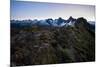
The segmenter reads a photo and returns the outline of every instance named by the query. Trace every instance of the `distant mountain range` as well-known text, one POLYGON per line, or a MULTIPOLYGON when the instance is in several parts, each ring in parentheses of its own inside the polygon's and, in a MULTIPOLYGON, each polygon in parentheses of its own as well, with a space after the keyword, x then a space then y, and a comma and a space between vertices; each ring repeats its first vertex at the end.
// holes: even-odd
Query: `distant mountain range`
MULTIPOLYGON (((77 19, 72 17, 71 15, 67 20, 64 19, 60 17, 57 19, 52 19, 52 18, 41 20, 36 20, 38 19, 32 20, 11 20, 11 27, 15 27, 19 28, 24 27, 31 27, 35 25, 36 26, 41 26, 54 27, 65 27, 72 26, 72 27, 76 24, 74 23, 78 23, 76 21, 77 19)), ((95 21, 89 21, 85 24, 88 26, 88 29, 92 29, 92 31, 95 31, 95 21)))

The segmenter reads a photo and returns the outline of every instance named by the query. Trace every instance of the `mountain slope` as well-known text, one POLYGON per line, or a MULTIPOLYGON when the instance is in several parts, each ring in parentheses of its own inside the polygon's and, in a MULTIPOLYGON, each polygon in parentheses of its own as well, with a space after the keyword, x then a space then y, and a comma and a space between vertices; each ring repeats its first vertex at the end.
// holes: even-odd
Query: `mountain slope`
POLYGON ((76 18, 75 26, 59 27, 48 27, 42 26, 44 27, 36 26, 29 27, 23 28, 11 28, 11 64, 14 65, 18 66, 29 65, 46 64, 64 63, 79 62, 94 61, 95 59, 95 31, 94 34, 88 30, 87 21, 86 19, 82 18, 78 18, 77 20, 76 18))

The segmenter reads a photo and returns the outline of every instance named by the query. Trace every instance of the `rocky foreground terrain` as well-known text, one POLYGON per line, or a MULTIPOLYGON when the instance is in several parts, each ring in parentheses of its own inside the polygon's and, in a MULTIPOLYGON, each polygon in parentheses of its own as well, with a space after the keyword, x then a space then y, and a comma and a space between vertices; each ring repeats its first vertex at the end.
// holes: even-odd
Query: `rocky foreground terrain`
POLYGON ((75 20, 77 21, 76 22, 74 26, 62 27, 45 27, 34 26, 27 28, 28 27, 20 28, 12 28, 11 26, 11 63, 12 67, 13 65, 17 66, 32 65, 49 64, 67 63, 77 62, 81 62, 94 61, 95 59, 95 32, 90 30, 89 26, 87 25, 87 21, 83 18, 79 18, 75 20))

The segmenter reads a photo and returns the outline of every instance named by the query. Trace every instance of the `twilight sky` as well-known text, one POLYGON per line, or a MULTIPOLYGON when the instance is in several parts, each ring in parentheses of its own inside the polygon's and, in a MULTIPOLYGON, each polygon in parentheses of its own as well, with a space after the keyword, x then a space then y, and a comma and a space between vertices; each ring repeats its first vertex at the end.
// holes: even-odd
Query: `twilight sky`
POLYGON ((54 3, 50 3, 36 2, 32 2, 18 1, 11 1, 11 19, 21 20, 28 19, 40 19, 38 20, 43 19, 51 18, 56 19, 59 17, 63 17, 61 18, 67 19, 71 16, 75 17, 73 18, 83 17, 87 19, 89 21, 95 21, 95 6, 91 5, 82 5, 68 4, 63 4, 59 3, 61 4, 54 3))

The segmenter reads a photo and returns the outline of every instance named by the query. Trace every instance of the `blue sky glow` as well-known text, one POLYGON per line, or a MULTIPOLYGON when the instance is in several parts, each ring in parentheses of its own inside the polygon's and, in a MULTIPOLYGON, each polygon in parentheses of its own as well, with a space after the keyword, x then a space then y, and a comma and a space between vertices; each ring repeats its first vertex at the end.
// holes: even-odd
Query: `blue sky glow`
POLYGON ((69 4, 63 4, 59 3, 61 4, 55 3, 51 3, 37 2, 32 2, 18 1, 11 1, 11 19, 21 20, 26 19, 45 19, 50 18, 57 19, 59 17, 63 17, 61 18, 67 19, 71 16, 75 17, 73 18, 84 17, 88 20, 96 21, 95 20, 95 6, 91 5, 83 5, 69 4))

